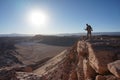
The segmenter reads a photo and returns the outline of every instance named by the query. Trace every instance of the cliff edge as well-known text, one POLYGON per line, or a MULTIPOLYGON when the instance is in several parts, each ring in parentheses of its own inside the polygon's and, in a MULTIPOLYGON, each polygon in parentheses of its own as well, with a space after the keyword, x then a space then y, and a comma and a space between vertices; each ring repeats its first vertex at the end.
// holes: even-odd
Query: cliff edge
MULTIPOLYGON (((93 39, 95 40, 90 40, 84 41, 86 40, 81 40, 77 42, 69 49, 62 52, 58 55, 46 62, 45 62, 43 66, 37 69, 30 72, 17 72, 19 71, 12 72, 11 70, 8 72, 7 73, 11 72, 14 75, 11 75, 9 79, 12 77, 13 80, 18 80, 16 79, 23 80, 120 80, 120 43, 120 39, 93 39)), ((4 78, 1 75, 1 73, 5 71, 2 70, 0 71, 0 80, 5 80, 5 79, 1 79, 1 77, 4 78)), ((9 73, 8 75, 10 75, 9 73)))

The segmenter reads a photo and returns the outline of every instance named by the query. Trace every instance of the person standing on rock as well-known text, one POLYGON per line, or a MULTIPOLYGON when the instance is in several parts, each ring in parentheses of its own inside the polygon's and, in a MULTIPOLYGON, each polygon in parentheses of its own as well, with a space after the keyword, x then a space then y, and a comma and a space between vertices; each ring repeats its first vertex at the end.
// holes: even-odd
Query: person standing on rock
POLYGON ((92 31, 93 31, 92 27, 90 25, 86 24, 86 29, 85 29, 87 32, 87 39, 91 39, 91 35, 92 37, 91 32, 92 31))

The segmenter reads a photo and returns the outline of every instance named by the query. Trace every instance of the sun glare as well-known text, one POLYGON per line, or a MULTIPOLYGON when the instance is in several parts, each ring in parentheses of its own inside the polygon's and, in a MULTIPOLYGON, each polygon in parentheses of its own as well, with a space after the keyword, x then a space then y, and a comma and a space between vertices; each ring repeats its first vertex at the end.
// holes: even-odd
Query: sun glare
POLYGON ((47 15, 42 11, 38 9, 34 9, 36 10, 31 10, 28 14, 28 21, 30 25, 40 27, 40 26, 44 26, 46 24, 47 20, 47 15))

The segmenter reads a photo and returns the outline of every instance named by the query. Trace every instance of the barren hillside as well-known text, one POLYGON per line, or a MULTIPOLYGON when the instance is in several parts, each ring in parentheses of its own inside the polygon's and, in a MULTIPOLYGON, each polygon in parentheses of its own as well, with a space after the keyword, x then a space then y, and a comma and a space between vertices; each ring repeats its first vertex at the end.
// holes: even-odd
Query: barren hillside
POLYGON ((69 47, 56 46, 52 45, 48 45, 40 43, 30 42, 24 42, 22 43, 17 44, 14 46, 18 49, 15 50, 20 54, 15 56, 17 57, 17 58, 25 64, 27 65, 32 64, 34 64, 46 58, 47 59, 49 59, 55 56, 64 50, 68 48, 69 47))
POLYGON ((54 36, 50 36, 36 35, 38 36, 29 37, 31 36, 27 37, 0 37, 0 66, 1 67, 20 65, 24 65, 31 66, 36 68, 36 66, 38 67, 42 65, 45 62, 51 58, 55 56, 64 50, 70 47, 70 45, 74 44, 74 43, 78 38, 79 37, 73 38, 75 37, 62 37, 54 36))

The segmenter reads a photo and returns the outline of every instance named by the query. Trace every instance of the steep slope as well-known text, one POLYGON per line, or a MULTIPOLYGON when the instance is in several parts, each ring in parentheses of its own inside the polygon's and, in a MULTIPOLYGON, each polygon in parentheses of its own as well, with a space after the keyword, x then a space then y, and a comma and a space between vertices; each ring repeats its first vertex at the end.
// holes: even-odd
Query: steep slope
POLYGON ((41 67, 35 70, 34 69, 34 73, 39 74, 37 75, 47 74, 56 69, 56 67, 57 69, 59 64, 61 64, 59 63, 65 59, 67 52, 67 50, 65 50, 59 54, 45 63, 46 64, 41 67))

